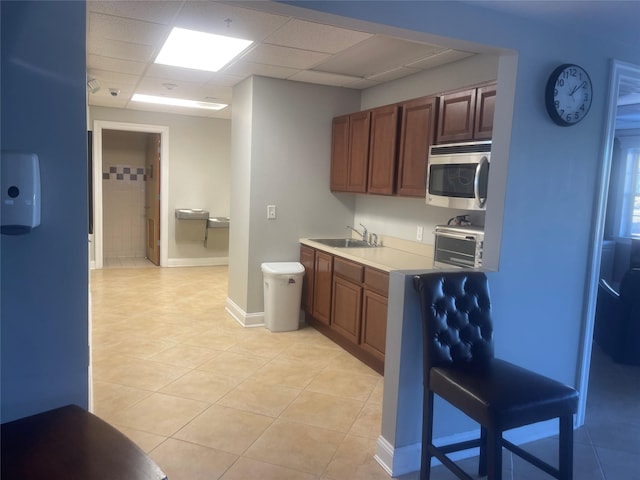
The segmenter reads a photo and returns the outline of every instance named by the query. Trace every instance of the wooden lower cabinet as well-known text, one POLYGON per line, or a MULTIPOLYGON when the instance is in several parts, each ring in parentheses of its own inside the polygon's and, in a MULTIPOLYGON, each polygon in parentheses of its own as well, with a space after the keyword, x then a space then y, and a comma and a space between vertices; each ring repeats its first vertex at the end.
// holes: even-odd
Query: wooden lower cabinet
POLYGON ((301 250, 301 261, 306 269, 303 287, 303 299, 312 297, 312 307, 308 304, 310 300, 303 301, 304 309, 308 323, 379 373, 383 375, 386 337, 388 284, 389 278, 388 273, 302 245, 301 250))
POLYGON ((360 324, 362 305, 362 288, 359 284, 355 284, 351 282, 334 275, 333 284, 333 299, 332 306, 331 327, 339 333, 354 343, 358 345, 360 334, 360 324))
POLYGON ((382 361, 384 361, 386 337, 387 315, 387 311, 388 299, 370 290, 364 290, 363 295, 362 323, 361 334, 361 347, 382 361))
POLYGON ((330 254, 315 250, 314 273, 313 296, 313 317, 328 326, 330 324, 331 312, 332 290, 333 264, 333 256, 330 254))
POLYGON ((361 347, 379 360, 384 362, 386 338, 388 296, 389 274, 366 266, 364 274, 363 305, 362 310, 361 347))
POLYGON ((312 315, 313 309, 315 266, 315 250, 312 248, 301 244, 300 249, 300 262, 303 266, 305 270, 303 281, 303 285, 301 299, 301 306, 302 310, 312 315))

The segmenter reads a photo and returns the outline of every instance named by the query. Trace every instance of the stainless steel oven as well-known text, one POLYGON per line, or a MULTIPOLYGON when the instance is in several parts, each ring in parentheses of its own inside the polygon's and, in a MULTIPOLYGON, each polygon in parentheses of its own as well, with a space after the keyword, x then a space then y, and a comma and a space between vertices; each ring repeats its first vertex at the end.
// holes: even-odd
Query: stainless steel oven
POLYGON ((434 267, 438 267, 445 268, 449 267, 472 268, 478 268, 482 266, 483 258, 484 234, 483 227, 471 226, 457 226, 441 225, 435 227, 434 267))

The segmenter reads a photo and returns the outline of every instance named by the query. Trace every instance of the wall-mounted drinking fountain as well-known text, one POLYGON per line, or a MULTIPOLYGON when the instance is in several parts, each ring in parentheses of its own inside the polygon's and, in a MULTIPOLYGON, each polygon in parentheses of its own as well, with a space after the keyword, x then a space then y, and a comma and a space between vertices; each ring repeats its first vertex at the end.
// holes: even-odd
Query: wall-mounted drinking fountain
POLYGON ((191 221, 204 221, 204 244, 206 248, 207 236, 207 231, 209 215, 209 211, 208 210, 193 208, 180 208, 175 210, 175 215, 176 219, 180 220, 191 221))
POLYGON ((202 209, 194 209, 182 208, 175 210, 175 216, 177 219, 190 220, 208 220, 209 216, 209 211, 202 209))
POLYGON ((211 217, 209 215, 209 211, 204 209, 186 208, 182 208, 178 209, 175 209, 175 215, 176 219, 193 221, 194 220, 205 221, 204 246, 207 247, 208 229, 213 228, 217 229, 224 228, 229 228, 230 221, 230 217, 225 216, 211 217))

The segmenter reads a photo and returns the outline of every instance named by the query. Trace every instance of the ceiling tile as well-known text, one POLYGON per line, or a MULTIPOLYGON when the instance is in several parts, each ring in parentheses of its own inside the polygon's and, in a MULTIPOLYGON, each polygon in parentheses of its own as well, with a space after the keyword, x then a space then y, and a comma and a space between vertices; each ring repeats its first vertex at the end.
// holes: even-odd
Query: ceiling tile
POLYGON ((168 79, 166 78, 172 78, 177 81, 181 82, 183 81, 204 83, 213 77, 214 73, 206 71, 184 68, 161 64, 150 63, 146 72, 146 76, 151 77, 168 79))
POLYGON ((252 62, 241 60, 224 69, 224 73, 242 77, 247 77, 253 75, 267 76, 268 77, 286 79, 300 70, 298 69, 252 62))
POLYGON ((246 55, 242 57, 242 60, 287 67, 291 68, 302 69, 309 68, 324 60, 328 59, 331 56, 327 54, 273 45, 263 44, 258 46, 246 55))
POLYGON ((264 39, 265 43, 314 51, 318 52, 335 54, 360 42, 372 37, 372 34, 306 21, 296 19, 292 19, 275 32, 264 39))
POLYGON ((92 36, 99 38, 124 41, 129 43, 147 45, 156 45, 164 40, 170 32, 170 28, 168 26, 137 20, 107 15, 95 13, 89 13, 89 23, 88 27, 92 36))
POLYGON ((384 83, 417 73, 421 70, 418 69, 414 69, 406 67, 398 67, 391 70, 373 75, 367 77, 367 79, 376 81, 380 83, 384 83))
POLYGON ((193 83, 181 81, 177 81, 171 78, 143 77, 137 86, 136 93, 151 95, 156 95, 172 97, 187 98, 193 99, 193 92, 197 90, 201 85, 201 83, 193 83), (164 84, 171 85, 171 87, 168 87, 164 84))
POLYGON ((291 80, 325 85, 338 86, 343 86, 346 84, 361 80, 360 78, 322 72, 310 70, 305 70, 297 73, 289 78, 291 80))
POLYGON ((373 87, 378 85, 382 82, 375 81, 370 79, 362 79, 352 82, 348 83, 343 86, 346 88, 358 89, 360 90, 373 87))
POLYGON ((423 70, 454 62, 474 55, 473 53, 448 49, 446 49, 436 54, 406 65, 409 67, 423 70))
POLYGON ((100 39, 90 36, 87 46, 87 54, 91 54, 120 59, 137 62, 149 62, 152 58, 154 51, 154 46, 134 44, 118 40, 106 39, 100 39))
POLYGON ((205 85, 197 88, 195 94, 196 92, 197 97, 203 101, 225 103, 230 103, 232 99, 232 87, 221 87, 217 85, 205 85))
POLYGON ((87 10, 123 18, 128 18, 168 25, 179 10, 183 2, 179 1, 160 1, 154 0, 146 1, 142 0, 130 1, 93 1, 89 0, 87 3, 87 10))
POLYGON ((89 73, 95 78, 98 79, 103 88, 110 87, 121 88, 126 85, 136 85, 139 79, 139 77, 135 75, 96 69, 89 69, 89 73))
POLYGON ((134 62, 96 55, 90 54, 87 57, 87 68, 91 69, 106 70, 122 73, 126 73, 135 75, 139 75, 143 74, 146 66, 146 64, 142 62, 134 62))
POLYGON ((411 63, 440 51, 443 48, 382 35, 377 35, 356 45, 315 66, 314 69, 329 72, 361 77, 365 77, 411 63))
POLYGON ((288 21, 289 17, 266 13, 218 2, 187 2, 174 22, 175 26, 186 28, 255 41, 259 41, 288 21))

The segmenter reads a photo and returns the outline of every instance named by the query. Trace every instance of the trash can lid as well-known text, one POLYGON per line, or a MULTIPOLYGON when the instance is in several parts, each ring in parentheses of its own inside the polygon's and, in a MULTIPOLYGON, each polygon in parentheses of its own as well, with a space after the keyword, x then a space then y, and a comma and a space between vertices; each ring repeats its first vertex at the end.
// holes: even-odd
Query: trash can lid
POLYGON ((272 274, 281 274, 285 275, 302 273, 305 271, 304 267, 301 263, 297 262, 274 262, 270 263, 261 263, 262 272, 272 274))

